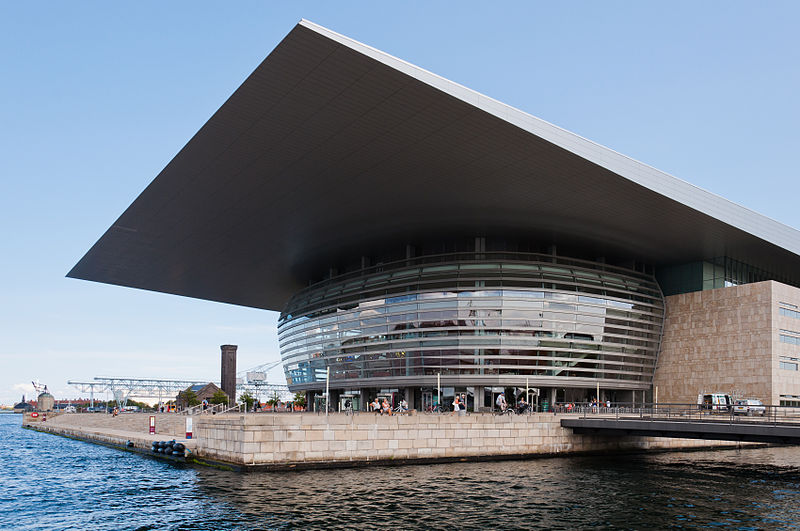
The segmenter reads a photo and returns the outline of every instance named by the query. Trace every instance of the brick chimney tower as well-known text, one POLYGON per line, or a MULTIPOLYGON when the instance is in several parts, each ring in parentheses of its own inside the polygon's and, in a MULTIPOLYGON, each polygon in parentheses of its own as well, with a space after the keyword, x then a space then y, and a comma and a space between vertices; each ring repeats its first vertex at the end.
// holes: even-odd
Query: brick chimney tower
POLYGON ((221 388, 229 397, 230 404, 234 404, 236 400, 236 367, 237 345, 221 345, 221 388))

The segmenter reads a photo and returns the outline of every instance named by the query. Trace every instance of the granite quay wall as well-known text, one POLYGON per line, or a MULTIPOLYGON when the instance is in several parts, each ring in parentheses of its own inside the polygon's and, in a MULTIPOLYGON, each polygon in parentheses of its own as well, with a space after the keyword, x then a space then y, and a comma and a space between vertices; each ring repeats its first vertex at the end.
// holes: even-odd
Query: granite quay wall
POLYGON ((520 456, 681 449, 721 446, 731 446, 731 442, 641 437, 614 437, 577 435, 560 426, 561 415, 539 414, 516 416, 498 416, 490 414, 474 414, 463 416, 426 414, 387 416, 334 414, 327 417, 311 413, 281 415, 260 414, 215 416, 195 418, 196 455, 201 458, 244 466, 283 467, 299 466, 343 466, 356 463, 516 457, 520 456))
POLYGON ((170 414, 157 414, 156 435, 149 435, 149 413, 112 415, 99 414, 68 414, 48 415, 47 421, 24 414, 23 426, 46 432, 148 453, 153 441, 175 439, 185 443, 195 460, 228 464, 243 468, 258 467, 280 469, 300 467, 357 466, 362 464, 510 458, 516 457, 658 450, 674 450, 733 445, 729 442, 645 437, 620 437, 577 435, 560 425, 561 418, 578 415, 537 414, 516 416, 499 416, 479 413, 462 416, 429 414, 417 414, 389 416, 333 414, 327 417, 313 413, 201 415, 193 416, 193 440, 184 440, 186 416, 170 414))

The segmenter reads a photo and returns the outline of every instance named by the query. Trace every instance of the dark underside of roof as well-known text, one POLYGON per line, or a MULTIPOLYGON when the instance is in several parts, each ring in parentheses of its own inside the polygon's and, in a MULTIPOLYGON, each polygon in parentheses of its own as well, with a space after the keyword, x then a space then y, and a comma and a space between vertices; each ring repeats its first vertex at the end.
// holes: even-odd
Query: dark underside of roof
POLYGON ((652 265, 673 264, 726 255, 787 277, 797 277, 800 259, 793 253, 642 186, 302 25, 297 26, 200 130, 69 273, 70 277, 279 311, 292 294, 344 256, 370 255, 394 245, 448 237, 512 233, 526 239, 583 249, 590 255, 635 259, 652 265))

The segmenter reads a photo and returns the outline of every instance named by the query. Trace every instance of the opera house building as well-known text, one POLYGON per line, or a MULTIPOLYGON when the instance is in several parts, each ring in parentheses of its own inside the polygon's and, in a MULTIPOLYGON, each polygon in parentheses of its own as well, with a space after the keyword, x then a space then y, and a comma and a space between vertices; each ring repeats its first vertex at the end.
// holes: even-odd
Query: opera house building
POLYGON ((337 405, 344 396, 361 409, 374 397, 405 398, 412 408, 429 409, 441 391, 443 403, 465 395, 470 409, 490 408, 498 392, 518 394, 536 388, 540 403, 578 402, 595 398, 617 402, 695 402, 699 392, 723 392, 776 404, 800 405, 800 232, 794 229, 481 94, 312 23, 301 21, 181 150, 69 273, 71 277, 281 312, 277 332, 289 389, 319 397, 328 385, 337 405))

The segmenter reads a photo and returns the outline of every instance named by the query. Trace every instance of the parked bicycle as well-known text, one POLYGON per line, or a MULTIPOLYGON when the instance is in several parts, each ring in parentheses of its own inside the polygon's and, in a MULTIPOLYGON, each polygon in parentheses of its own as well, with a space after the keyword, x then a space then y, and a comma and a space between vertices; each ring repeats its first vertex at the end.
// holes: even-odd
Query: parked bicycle
POLYGON ((515 413, 519 415, 531 413, 533 410, 532 406, 530 404, 526 404, 524 405, 518 405, 516 409, 515 413))

